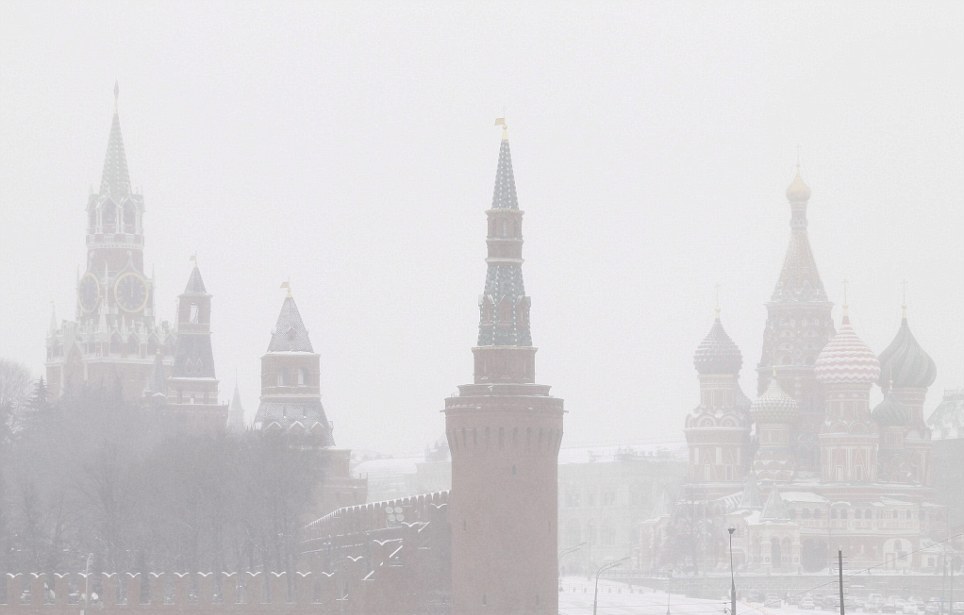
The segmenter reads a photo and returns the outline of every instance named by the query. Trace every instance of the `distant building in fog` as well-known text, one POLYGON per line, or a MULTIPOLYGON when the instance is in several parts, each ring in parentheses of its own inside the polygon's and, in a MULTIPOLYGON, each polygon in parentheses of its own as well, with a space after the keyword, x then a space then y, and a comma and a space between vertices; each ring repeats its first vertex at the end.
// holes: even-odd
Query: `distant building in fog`
MULTIPOLYGON (((738 569, 762 572, 809 572, 831 567, 830 555, 842 547, 851 567, 880 566, 893 570, 932 570, 936 563, 925 549, 946 535, 946 510, 935 497, 931 431, 922 418, 925 393, 936 377, 935 364, 910 332, 906 311, 893 342, 877 357, 857 335, 844 303, 841 327, 835 331, 828 300, 808 241, 806 212, 811 193, 798 172, 786 192, 791 211, 790 242, 777 285, 768 304, 762 356, 758 366, 758 397, 751 402, 737 384, 743 357, 717 318, 693 357, 700 381, 700 404, 684 419, 690 459, 687 481, 674 505, 642 524, 639 566, 649 572, 728 570, 727 527, 734 527, 733 556, 738 569), (868 394, 875 383, 886 395, 872 410, 868 394)), ((954 419, 931 420, 953 430, 954 419)))
POLYGON ((685 475, 685 448, 680 442, 663 445, 565 448, 560 452, 559 489, 560 568, 563 574, 590 573, 605 563, 634 555, 638 549, 639 524, 651 516, 663 498, 676 496, 685 475))
POLYGON ((947 507, 948 521, 947 532, 951 535, 959 535, 955 545, 959 553, 964 553, 964 493, 964 426, 964 388, 945 390, 943 399, 928 419, 928 424, 934 437, 933 446, 934 485, 939 502, 947 507))

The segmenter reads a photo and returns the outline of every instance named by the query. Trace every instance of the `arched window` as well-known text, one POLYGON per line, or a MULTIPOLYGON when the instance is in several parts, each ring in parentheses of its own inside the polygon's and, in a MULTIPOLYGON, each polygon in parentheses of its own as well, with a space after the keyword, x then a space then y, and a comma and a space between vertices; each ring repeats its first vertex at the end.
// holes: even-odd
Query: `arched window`
POLYGON ((101 216, 102 225, 105 232, 114 232, 115 230, 117 214, 116 212, 116 208, 112 202, 109 201, 103 205, 101 216))
POLYGON ((286 386, 286 373, 285 375, 286 370, 282 369, 277 372, 277 386, 286 386))
POLYGON ((299 386, 305 386, 307 379, 307 371, 303 368, 298 368, 297 373, 297 382, 299 386))
POLYGON ((123 212, 123 224, 124 232, 132 234, 135 232, 135 228, 136 216, 134 208, 132 204, 128 202, 124 205, 123 212))

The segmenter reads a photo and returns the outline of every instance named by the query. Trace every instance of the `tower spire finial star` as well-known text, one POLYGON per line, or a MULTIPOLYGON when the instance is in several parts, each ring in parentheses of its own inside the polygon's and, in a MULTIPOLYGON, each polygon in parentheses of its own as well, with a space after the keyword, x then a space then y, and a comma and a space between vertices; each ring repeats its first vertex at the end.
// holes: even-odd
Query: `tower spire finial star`
POLYGON ((502 140, 508 140, 508 130, 505 115, 504 108, 502 116, 496 118, 495 123, 496 126, 502 126, 502 140))
POLYGON ((714 314, 716 319, 720 318, 721 309, 720 302, 720 293, 721 285, 716 283, 715 287, 715 291, 714 314))
POLYGON ((292 298, 292 293, 290 283, 290 277, 281 284, 280 288, 286 290, 286 298, 292 298))
POLYGON ((115 82, 113 90, 114 98, 114 109, 115 115, 118 111, 119 85, 119 83, 115 78, 115 82))

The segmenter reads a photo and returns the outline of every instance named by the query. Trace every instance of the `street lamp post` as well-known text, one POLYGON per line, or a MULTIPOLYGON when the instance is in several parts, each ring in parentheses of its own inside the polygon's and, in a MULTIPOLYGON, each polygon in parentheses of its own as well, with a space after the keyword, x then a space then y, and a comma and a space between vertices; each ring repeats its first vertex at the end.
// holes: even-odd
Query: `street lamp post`
POLYGON ((667 573, 667 585, 666 589, 667 597, 667 606, 666 615, 671 615, 670 607, 671 601, 671 590, 672 572, 671 568, 667 573))
POLYGON ((731 575, 731 611, 730 615, 736 615, 736 599, 735 580, 733 563, 732 542, 732 538, 736 528, 731 527, 727 530, 729 534, 729 552, 731 575))
POLYGON ((581 542, 581 543, 568 547, 560 551, 558 555, 557 562, 560 568, 560 574, 562 569, 562 558, 569 554, 577 551, 587 544, 587 542, 581 542))
POLYGON ((603 565, 596 571, 594 591, 593 610, 593 615, 596 615, 597 610, 598 588, 598 581, 601 574, 603 572, 616 567, 620 565, 621 563, 630 559, 628 556, 623 558, 603 565))
POLYGON ((85 568, 85 579, 84 602, 84 608, 82 611, 81 615, 86 615, 89 608, 89 579, 91 562, 93 557, 93 553, 89 553, 86 559, 85 568))

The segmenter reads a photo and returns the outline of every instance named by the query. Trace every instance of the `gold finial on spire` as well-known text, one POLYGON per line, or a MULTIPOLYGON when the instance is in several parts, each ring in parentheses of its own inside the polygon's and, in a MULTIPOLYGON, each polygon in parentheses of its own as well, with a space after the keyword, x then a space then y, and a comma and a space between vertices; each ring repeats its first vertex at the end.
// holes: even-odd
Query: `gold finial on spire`
POLYGON ((503 116, 496 118, 495 123, 496 126, 502 126, 502 141, 508 140, 508 132, 507 124, 504 111, 503 112, 503 116))
POLYGON ((115 115, 118 111, 119 85, 119 83, 115 78, 115 83, 113 91, 114 95, 114 109, 115 115))
POLYGON ((721 310, 720 303, 720 288, 721 288, 720 284, 715 284, 715 301, 714 312, 716 319, 719 319, 721 310))
POLYGON ((196 250, 195 252, 193 252, 189 258, 189 261, 193 263, 196 267, 197 266, 198 260, 198 254, 196 250))
POLYGON ((843 285, 843 292, 844 296, 842 308, 844 318, 849 317, 849 312, 848 291, 849 281, 845 279, 842 283, 843 285))
POLYGON ((902 311, 902 318, 905 319, 907 318, 907 289, 908 283, 906 279, 901 281, 902 289, 902 303, 901 307, 902 311))
POLYGON ((292 297, 292 293, 290 283, 290 279, 291 278, 287 279, 281 284, 280 288, 282 289, 286 289, 286 295, 287 299, 292 297))
POLYGON ((797 144, 796 149, 796 168, 799 173, 801 162, 801 158, 800 154, 801 152, 801 148, 799 144, 797 144))

